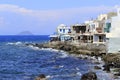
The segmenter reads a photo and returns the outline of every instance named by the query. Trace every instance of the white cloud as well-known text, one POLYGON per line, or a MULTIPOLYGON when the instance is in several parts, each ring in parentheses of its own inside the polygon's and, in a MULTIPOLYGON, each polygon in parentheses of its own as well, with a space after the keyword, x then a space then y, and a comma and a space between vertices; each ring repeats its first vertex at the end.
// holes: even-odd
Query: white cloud
MULTIPOLYGON (((7 19, 5 20, 9 23, 9 24, 10 25, 6 27, 5 28, 4 30, 9 29, 9 30, 10 33, 10 31, 11 30, 11 34, 13 32, 12 29, 17 29, 16 28, 15 26, 17 25, 20 26, 28 27, 24 29, 29 29, 34 30, 34 32, 42 32, 44 33, 41 29, 41 31, 40 30, 41 28, 39 30, 38 28, 41 27, 41 25, 43 30, 44 29, 43 27, 45 27, 49 29, 50 26, 53 26, 56 27, 56 22, 59 23, 61 23, 58 21, 64 22, 65 20, 67 23, 69 19, 70 22, 74 22, 78 20, 78 19, 83 20, 81 19, 85 20, 83 19, 84 17, 86 21, 88 19, 92 16, 97 16, 97 14, 105 13, 110 11, 114 11, 115 9, 114 5, 113 7, 109 6, 90 6, 86 7, 72 8, 61 9, 55 10, 35 10, 29 9, 15 5, 5 4, 0 4, 0 13, 3 12, 3 13, 10 12, 18 14, 18 16, 21 15, 26 19, 22 21, 26 21, 24 23, 20 22, 19 24, 19 22, 14 25, 13 25, 14 23, 12 22, 11 24, 7 19), (33 19, 34 22, 36 22, 35 25, 33 24, 35 23, 31 23, 32 21, 33 20, 28 20, 30 19, 33 19), (9 26, 12 26, 11 29, 10 29, 9 28, 9 26), (48 25, 49 23, 50 25, 49 27, 48 25), (79 18, 76 20, 74 19, 79 18), (51 23, 49 22, 54 22, 52 23, 50 24, 51 23), (36 26, 37 28, 37 30, 35 27, 36 26), (89 18, 86 17, 90 16, 89 17, 89 18), (33 25, 34 27, 33 29, 33 25)), ((0 19, 0 23, 2 23, 2 21, 4 20, 0 19)), ((50 28, 53 29, 50 31, 56 30, 54 29, 50 28)), ((70 25, 73 23, 69 24, 70 25)), ((20 29, 22 29, 21 27, 20 29)), ((6 32, 8 32, 7 30, 6 32)), ((8 14, 9 16, 9 13, 8 14)), ((11 17, 11 14, 10 15, 11 17)), ((16 19, 17 21, 17 18, 16 19)))
POLYGON ((112 11, 116 8, 112 7, 104 6, 90 7, 92 6, 86 7, 75 8, 71 8, 56 10, 32 10, 17 6, 18 5, 3 4, 1 4, 0 7, 0 11, 5 11, 17 13, 23 15, 31 16, 34 17, 42 19, 40 20, 58 19, 66 17, 68 18, 73 16, 77 14, 78 15, 82 17, 81 14, 83 15, 84 14, 88 14, 89 16, 89 13, 94 13, 92 14, 97 13, 102 13, 110 11, 112 11))

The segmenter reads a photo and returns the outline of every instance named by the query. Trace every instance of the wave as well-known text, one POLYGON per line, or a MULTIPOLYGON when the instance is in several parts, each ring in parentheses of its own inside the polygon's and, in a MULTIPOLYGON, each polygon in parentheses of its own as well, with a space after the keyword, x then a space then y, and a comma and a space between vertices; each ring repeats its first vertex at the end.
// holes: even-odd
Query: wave
POLYGON ((69 56, 67 53, 67 52, 62 51, 60 54, 60 58, 65 58, 69 56))
POLYGON ((41 50, 45 50, 53 52, 60 52, 60 50, 49 48, 41 48, 41 50))
POLYGON ((34 50, 40 50, 40 48, 32 45, 29 45, 28 47, 33 49, 34 50))
POLYGON ((83 75, 80 73, 82 72, 80 72, 75 73, 79 76, 83 75))
POLYGON ((24 43, 17 41, 19 42, 9 42, 5 45, 22 45, 24 43))
POLYGON ((40 50, 47 51, 56 52, 60 52, 60 50, 49 48, 40 48, 31 44, 32 45, 28 45, 28 47, 33 49, 36 50, 40 50))
POLYGON ((81 72, 77 72, 75 73, 67 74, 55 75, 50 75, 52 76, 48 75, 47 78, 52 79, 52 78, 65 77, 72 77, 77 76, 81 76, 83 74, 81 72))
POLYGON ((45 50, 53 52, 58 52, 59 56, 59 58, 65 58, 69 56, 68 53, 62 50, 60 50, 49 48, 42 48, 39 50, 45 50))
POLYGON ((34 50, 43 50, 53 52, 57 52, 59 56, 57 57, 62 58, 64 58, 68 57, 68 56, 67 52, 63 51, 64 50, 60 50, 49 48, 40 48, 36 46, 34 46, 34 43, 28 44, 30 43, 22 42, 21 42, 17 41, 19 42, 9 42, 5 45, 14 45, 21 46, 21 45, 25 46, 34 50), (26 45, 27 44, 29 45, 26 45))
POLYGON ((52 51, 52 48, 41 48, 41 50, 52 51))

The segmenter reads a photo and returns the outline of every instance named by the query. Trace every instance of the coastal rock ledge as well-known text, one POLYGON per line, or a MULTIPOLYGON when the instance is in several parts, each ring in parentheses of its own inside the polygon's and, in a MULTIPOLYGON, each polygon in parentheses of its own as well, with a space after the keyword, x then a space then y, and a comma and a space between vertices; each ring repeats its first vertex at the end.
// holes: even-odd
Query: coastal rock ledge
POLYGON ((74 44, 70 42, 61 42, 57 41, 55 42, 51 42, 40 44, 35 43, 37 44, 27 44, 25 45, 30 45, 41 48, 51 48, 59 50, 63 50, 67 52, 75 54, 79 54, 93 56, 99 56, 106 55, 106 46, 102 44, 97 45, 95 44, 87 43, 81 44, 83 43, 79 44, 74 43, 76 44, 74 44))

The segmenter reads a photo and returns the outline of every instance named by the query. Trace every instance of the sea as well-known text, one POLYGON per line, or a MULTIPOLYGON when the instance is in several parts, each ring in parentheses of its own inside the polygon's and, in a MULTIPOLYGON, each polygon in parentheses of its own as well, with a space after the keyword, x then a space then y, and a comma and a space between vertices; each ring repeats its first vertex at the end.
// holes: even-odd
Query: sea
MULTIPOLYGON (((38 47, 28 46, 24 44, 28 43, 26 44, 35 43, 45 43, 49 41, 49 36, 47 35, 41 35, 37 36, 0 36, 0 80, 35 80, 35 79, 38 75, 43 74, 46 76, 48 80, 80 80, 82 74, 92 71, 96 72, 97 76, 98 76, 99 80, 113 80, 111 77, 111 75, 101 70, 94 70, 94 65, 101 66, 103 65, 95 64, 93 62, 93 61, 85 59, 81 59, 81 58, 70 55, 67 53, 63 51, 59 51, 54 49, 48 48, 50 49, 43 49, 45 48, 39 49, 38 47)), ((110 39, 110 41, 113 41, 109 44, 111 45, 110 49, 115 50, 119 50, 120 40, 120 39, 110 39)))

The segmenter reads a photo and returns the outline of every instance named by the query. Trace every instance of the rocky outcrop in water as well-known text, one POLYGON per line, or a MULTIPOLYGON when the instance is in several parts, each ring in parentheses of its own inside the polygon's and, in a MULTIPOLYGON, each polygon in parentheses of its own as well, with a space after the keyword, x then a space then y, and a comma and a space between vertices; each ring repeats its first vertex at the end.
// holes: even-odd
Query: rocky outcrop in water
POLYGON ((36 44, 33 46, 36 46, 40 48, 51 48, 61 50, 67 51, 67 52, 76 54, 80 54, 94 56, 101 56, 106 54, 104 50, 102 49, 104 49, 104 45, 100 45, 98 46, 94 44, 90 44, 86 43, 85 45, 83 44, 81 44, 77 45, 70 42, 47 42, 49 43, 40 44, 36 44))
POLYGON ((120 68, 120 53, 111 53, 107 54, 107 55, 103 57, 103 59, 107 65, 109 62, 109 66, 112 67, 116 68, 120 68))
POLYGON ((102 69, 102 68, 98 66, 94 66, 94 69, 98 69, 96 70, 101 69, 102 69))
POLYGON ((36 80, 47 80, 45 75, 44 74, 40 74, 39 76, 34 79, 36 80))
POLYGON ((97 76, 95 72, 90 72, 83 74, 80 80, 97 80, 97 76))
POLYGON ((101 56, 107 54, 105 52, 105 48, 104 50, 105 46, 104 45, 100 45, 98 46, 94 44, 85 43, 83 44, 74 44, 70 42, 59 42, 55 41, 57 42, 51 42, 40 44, 35 43, 37 44, 26 44, 27 46, 30 45, 41 48, 51 48, 61 50, 67 51, 67 52, 75 54, 79 54, 93 56, 101 56))
POLYGON ((104 69, 102 69, 106 71, 109 72, 111 71, 114 75, 115 76, 120 76, 120 53, 109 53, 103 57, 103 59, 105 63, 104 67, 103 65, 104 69), (112 71, 110 70, 112 67, 112 71))
POLYGON ((110 64, 105 64, 103 67, 105 68, 102 70, 109 72, 110 72, 110 64))

